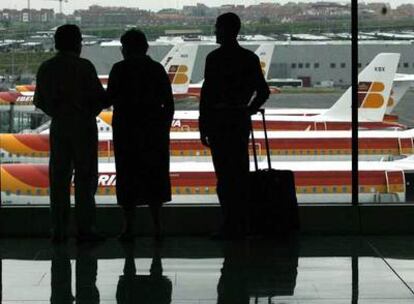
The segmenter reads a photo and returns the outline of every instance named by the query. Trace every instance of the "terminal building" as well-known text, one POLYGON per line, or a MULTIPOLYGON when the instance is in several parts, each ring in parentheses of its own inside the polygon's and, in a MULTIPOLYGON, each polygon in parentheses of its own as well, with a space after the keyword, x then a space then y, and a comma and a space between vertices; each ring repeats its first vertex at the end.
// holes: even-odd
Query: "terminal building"
MULTIPOLYGON (((275 43, 275 47, 268 78, 280 78, 303 79, 303 86, 322 86, 326 83, 330 83, 334 86, 343 87, 351 85, 351 42, 346 40, 336 41, 275 41, 271 42, 267 41, 262 43, 275 43)), ((413 41, 407 40, 402 41, 388 40, 360 41, 359 58, 359 67, 364 68, 379 52, 394 52, 402 54, 398 70, 399 73, 414 73, 414 46, 413 41)), ((113 64, 121 59, 120 44, 116 42, 84 47, 83 56, 91 60, 95 65, 99 74, 108 74, 113 64)), ((192 77, 192 83, 200 82, 203 77, 205 58, 210 51, 218 46, 213 42, 190 42, 200 44, 192 77)), ((150 45, 149 54, 156 60, 161 60, 173 45, 155 42, 150 45)), ((261 42, 241 42, 242 45, 254 51, 261 42)))

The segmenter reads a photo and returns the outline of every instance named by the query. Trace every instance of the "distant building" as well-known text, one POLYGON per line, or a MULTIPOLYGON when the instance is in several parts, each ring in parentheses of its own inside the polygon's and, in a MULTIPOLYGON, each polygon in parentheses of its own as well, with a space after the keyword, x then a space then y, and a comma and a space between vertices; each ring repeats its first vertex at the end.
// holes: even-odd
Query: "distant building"
POLYGON ((29 23, 27 22, 42 23, 47 23, 55 21, 55 14, 53 9, 44 9, 38 10, 34 9, 30 9, 30 12, 27 8, 22 10, 8 9, 0 10, 0 21, 20 22, 29 23))
POLYGON ((138 24, 145 25, 151 23, 151 19, 153 18, 153 13, 145 10, 141 10, 136 8, 116 7, 104 7, 96 5, 92 5, 86 10, 76 10, 74 13, 74 17, 78 19, 83 26, 94 25, 102 26, 103 25, 119 25, 138 24))

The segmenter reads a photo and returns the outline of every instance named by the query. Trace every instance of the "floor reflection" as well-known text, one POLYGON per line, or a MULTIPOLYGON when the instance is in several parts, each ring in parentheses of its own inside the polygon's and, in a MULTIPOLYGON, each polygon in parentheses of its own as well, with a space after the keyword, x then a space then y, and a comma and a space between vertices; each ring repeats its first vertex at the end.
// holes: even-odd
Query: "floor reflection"
POLYGON ((146 303, 163 304, 171 303, 172 293, 172 283, 169 278, 163 275, 161 255, 162 244, 158 242, 155 242, 152 248, 152 259, 149 274, 143 275, 137 275, 134 253, 135 243, 122 243, 125 259, 123 274, 119 278, 116 294, 116 299, 118 304, 146 303))
POLYGON ((249 303, 251 298, 256 302, 260 298, 270 299, 277 296, 293 296, 296 283, 299 252, 299 242, 295 239, 285 240, 275 242, 233 243, 223 243, 222 245, 224 260, 217 289, 218 293, 217 304, 236 303, 249 303))
POLYGON ((76 289, 75 287, 76 294, 75 298, 72 293, 72 272, 69 252, 69 248, 66 244, 58 245, 54 245, 52 248, 53 253, 51 267, 51 292, 50 303, 55 304, 61 304, 72 303, 76 298, 76 303, 83 304, 83 303, 92 304, 99 303, 99 292, 96 286, 97 274, 97 266, 96 245, 84 243, 86 244, 81 244, 77 247, 76 262, 76 289))
POLYGON ((72 275, 70 258, 67 246, 65 245, 56 245, 52 247, 53 252, 51 264, 51 293, 50 302, 51 304, 66 303, 71 303, 74 301, 74 297, 72 294, 72 275))
POLYGON ((46 240, 0 240, 0 302, 4 304, 17 303, 59 303, 117 304, 121 303, 172 304, 194 303, 217 304, 283 303, 287 304, 316 303, 413 303, 414 294, 407 286, 414 286, 414 237, 388 239, 352 237, 302 237, 297 239, 281 240, 250 240, 243 242, 215 242, 201 238, 170 238, 161 243, 155 243, 150 239, 139 239, 133 244, 124 244, 111 240, 97 246, 69 242, 67 245, 53 246, 46 240))

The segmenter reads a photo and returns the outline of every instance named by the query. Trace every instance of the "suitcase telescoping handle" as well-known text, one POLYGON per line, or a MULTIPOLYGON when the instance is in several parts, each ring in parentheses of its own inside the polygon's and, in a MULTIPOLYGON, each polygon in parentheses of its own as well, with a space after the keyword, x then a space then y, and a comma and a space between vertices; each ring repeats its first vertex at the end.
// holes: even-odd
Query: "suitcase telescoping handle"
MULTIPOLYGON (((263 126, 265 141, 266 152, 267 156, 268 168, 272 170, 271 164, 270 151, 266 125, 265 114, 265 109, 259 109, 258 112, 260 112, 262 117, 263 126)), ((256 147, 255 143, 254 130, 253 123, 251 119, 251 133, 252 139, 253 153, 255 166, 256 172, 258 169, 258 164, 256 147)))

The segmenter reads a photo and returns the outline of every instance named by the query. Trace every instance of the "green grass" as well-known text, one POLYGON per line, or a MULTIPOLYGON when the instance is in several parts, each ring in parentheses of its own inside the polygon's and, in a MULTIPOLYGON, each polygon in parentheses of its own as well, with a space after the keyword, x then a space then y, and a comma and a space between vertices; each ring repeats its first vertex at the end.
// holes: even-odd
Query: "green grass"
POLYGON ((15 53, 7 52, 0 52, 0 75, 7 74, 14 74, 16 75, 24 73, 35 74, 38 68, 42 62, 52 57, 55 54, 51 52, 46 53, 44 52, 13 52, 15 53))

